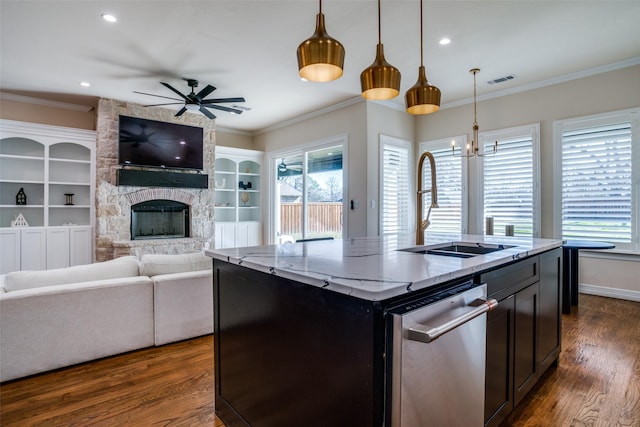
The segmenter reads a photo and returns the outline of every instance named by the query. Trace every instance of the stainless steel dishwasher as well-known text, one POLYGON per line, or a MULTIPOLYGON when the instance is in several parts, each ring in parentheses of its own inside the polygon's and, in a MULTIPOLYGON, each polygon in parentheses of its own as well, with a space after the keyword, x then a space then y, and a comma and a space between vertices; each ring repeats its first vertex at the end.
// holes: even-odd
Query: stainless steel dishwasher
POLYGON ((392 325, 391 401, 391 426, 396 427, 433 427, 454 426, 466 427, 483 426, 484 420, 486 325, 486 312, 497 306, 497 301, 487 298, 486 284, 478 285, 467 282, 441 293, 419 299, 390 310, 392 325))

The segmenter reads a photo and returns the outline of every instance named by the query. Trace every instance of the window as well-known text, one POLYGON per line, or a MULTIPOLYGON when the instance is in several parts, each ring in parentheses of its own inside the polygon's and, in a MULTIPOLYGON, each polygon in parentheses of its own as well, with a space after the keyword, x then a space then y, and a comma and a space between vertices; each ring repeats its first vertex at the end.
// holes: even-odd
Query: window
POLYGON ((555 122, 555 139, 558 159, 558 175, 561 180, 556 199, 556 218, 559 218, 559 234, 565 239, 600 240, 615 243, 617 248, 639 251, 638 233, 640 185, 640 150, 634 148, 632 143, 638 141, 638 110, 627 111, 555 122))
MULTIPOLYGON (((420 153, 430 151, 434 157, 436 168, 436 174, 438 201, 439 207, 432 209, 430 216, 430 225, 428 230, 432 232, 465 233, 467 229, 466 220, 466 159, 452 155, 451 144, 452 139, 456 141, 457 146, 466 145, 466 136, 456 137, 420 143, 420 153)), ((423 169, 423 188, 431 188, 431 173, 427 161, 423 169)), ((430 195, 423 197, 423 211, 425 215, 430 205, 430 195)))
POLYGON ((343 162, 345 143, 335 141, 331 143, 316 144, 270 155, 270 170, 272 171, 274 196, 270 198, 272 202, 272 241, 279 243, 301 239, 322 238, 330 237, 340 239, 343 235, 343 195, 345 190, 343 162))
POLYGON ((380 201, 380 226, 381 234, 406 233, 411 231, 410 220, 410 200, 412 187, 410 182, 411 166, 411 142, 381 135, 380 139, 381 151, 381 163, 380 186, 381 192, 380 201))
MULTIPOLYGON (((540 224, 538 160, 539 156, 539 124, 489 132, 480 134, 481 145, 485 153, 490 153, 494 144, 498 141, 498 148, 496 154, 481 157, 482 161, 480 166, 483 221, 486 225, 486 218, 493 218, 494 235, 506 235, 505 226, 514 225, 514 236, 535 237, 539 235, 540 224)), ((477 229, 482 230, 482 224, 477 229)))

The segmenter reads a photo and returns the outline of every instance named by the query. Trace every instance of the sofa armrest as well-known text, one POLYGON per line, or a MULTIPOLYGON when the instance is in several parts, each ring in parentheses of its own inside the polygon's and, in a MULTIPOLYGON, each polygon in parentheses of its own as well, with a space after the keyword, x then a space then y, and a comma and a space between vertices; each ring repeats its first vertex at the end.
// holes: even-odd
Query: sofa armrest
POLYGON ((153 276, 154 290, 155 345, 162 345, 168 343, 213 333, 213 282, 212 269, 179 273, 175 273, 153 276))
POLYGON ((136 276, 128 278, 112 279, 12 291, 0 295, 0 382, 153 345, 153 283, 149 277, 136 276))

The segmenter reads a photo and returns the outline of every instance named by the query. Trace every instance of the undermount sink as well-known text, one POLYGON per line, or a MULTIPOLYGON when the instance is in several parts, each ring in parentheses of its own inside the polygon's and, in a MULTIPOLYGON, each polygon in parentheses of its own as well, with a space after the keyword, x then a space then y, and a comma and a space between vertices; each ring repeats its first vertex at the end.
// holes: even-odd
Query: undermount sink
POLYGON ((444 243, 425 246, 421 246, 402 249, 400 251, 422 254, 438 255, 445 256, 463 258, 467 258, 490 253, 514 247, 513 245, 494 244, 467 242, 447 242, 449 243, 444 243))

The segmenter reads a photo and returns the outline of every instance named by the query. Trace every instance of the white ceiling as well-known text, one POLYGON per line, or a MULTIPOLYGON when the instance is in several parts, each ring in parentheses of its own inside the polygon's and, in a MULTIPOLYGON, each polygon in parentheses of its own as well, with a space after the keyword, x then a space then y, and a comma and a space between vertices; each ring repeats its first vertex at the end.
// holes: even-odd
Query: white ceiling
MULTIPOLYGON (((328 32, 346 47, 344 77, 329 83, 302 82, 297 75, 296 48, 314 32, 318 2, 314 0, 269 1, 261 0, 158 1, 0 0, 0 91, 63 101, 92 103, 93 97, 103 97, 143 104, 155 104, 162 99, 132 93, 137 91, 172 97, 173 93, 158 83, 162 80, 187 93, 188 87, 181 78, 193 78, 218 88, 210 97, 244 97, 251 110, 239 115, 217 112, 216 126, 253 132, 359 96, 360 88, 359 73, 374 60, 377 40, 377 2, 373 0, 326 0, 322 3, 328 32), (119 22, 110 25, 99 16, 106 12, 116 15, 119 22), (91 82, 89 89, 79 86, 81 80, 91 82)), ((429 1, 424 1, 424 55, 429 81, 441 89, 443 107, 469 101, 473 93, 473 78, 468 69, 478 66, 478 98, 533 87, 569 78, 640 63, 640 1, 514 1, 429 1), (486 81, 512 74, 518 78, 500 85, 487 85, 486 81), (453 39, 449 46, 440 46, 437 42, 443 35, 453 39)), ((405 91, 415 83, 420 60, 419 0, 383 0, 382 5, 382 39, 387 60, 402 72, 401 95, 391 101, 402 109, 405 91)))

